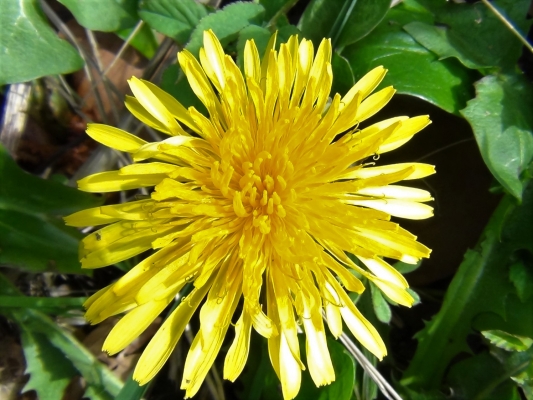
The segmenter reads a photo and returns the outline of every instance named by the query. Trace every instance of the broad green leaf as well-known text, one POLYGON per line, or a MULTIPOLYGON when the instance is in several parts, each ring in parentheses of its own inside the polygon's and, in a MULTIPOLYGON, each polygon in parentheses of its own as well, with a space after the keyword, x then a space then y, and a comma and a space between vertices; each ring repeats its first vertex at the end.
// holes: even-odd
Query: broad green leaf
POLYGON ((245 45, 247 41, 253 39, 255 44, 261 57, 264 53, 266 48, 269 40, 272 34, 268 29, 255 25, 249 25, 240 31, 237 44, 237 64, 243 72, 244 51, 245 45))
MULTIPOLYGON (((505 69, 513 69, 521 54, 522 44, 495 14, 482 1, 474 4, 458 4, 441 0, 419 1, 435 14, 435 25, 429 24, 411 23, 404 28, 421 44, 435 53, 441 58, 456 57, 466 66, 470 68, 480 68, 497 67, 505 69)), ((527 33, 532 22, 526 19, 530 0, 496 0, 491 3, 523 34, 527 33)))
POLYGON ((218 11, 203 18, 197 25, 192 34, 189 42, 185 48, 190 51, 197 57, 199 50, 203 45, 203 33, 205 30, 212 29, 223 46, 236 39, 240 30, 252 24, 260 24, 264 15, 264 9, 260 4, 241 2, 237 2, 229 5, 218 11))
POLYGON ((15 266, 36 272, 42 272, 49 271, 65 273, 89 273, 81 269, 78 257, 78 249, 79 241, 83 235, 73 228, 64 226, 63 222, 37 215, 25 214, 17 211, 0 209, 0 264, 15 266))
POLYGON ((83 67, 83 60, 72 46, 63 40, 59 39, 57 35, 50 27, 38 5, 38 0, 25 0, 13 1, 2 1, 0 17, 0 85, 32 80, 46 75, 63 74, 75 71, 83 67))
POLYGON ((36 390, 39 400, 55 400, 63 398, 65 394, 65 390, 73 377, 79 374, 65 355, 48 341, 46 335, 40 334, 27 329, 22 324, 21 335, 21 342, 27 367, 25 373, 30 375, 29 380, 22 391, 36 390))
POLYGON ((471 125, 482 156, 487 166, 499 183, 514 196, 520 200, 525 183, 521 182, 521 174, 527 168, 533 157, 533 101, 533 87, 525 77, 514 75, 506 75, 494 76, 490 75, 476 83, 476 96, 473 100, 469 101, 467 106, 461 113, 471 125))
POLYGON ((515 286, 517 294, 521 301, 524 302, 530 299, 533 294, 533 268, 526 266, 524 262, 517 262, 510 267, 510 271, 509 278, 515 286))
MULTIPOLYGON (((144 24, 140 29, 130 41, 131 46, 138 50, 142 55, 148 59, 151 59, 155 54, 158 48, 158 44, 156 39, 152 30, 148 24, 144 24)), ((115 32, 121 39, 126 40, 130 35, 135 28, 131 28, 115 32)))
POLYGON ((355 84, 355 81, 353 71, 347 59, 341 55, 336 51, 334 50, 332 58, 333 82, 331 92, 333 94, 338 93, 344 96, 350 88, 355 84))
POLYGON ((388 303, 385 299, 381 291, 374 284, 370 283, 372 299, 373 308, 377 318, 380 321, 387 324, 389 323, 392 317, 392 313, 390 307, 388 303))
POLYGON ((308 6, 302 16, 298 24, 298 27, 306 37, 310 38, 317 46, 323 38, 331 38, 336 49, 341 48, 347 45, 354 43, 364 37, 376 27, 383 18, 390 6, 391 0, 313 0, 308 6))
POLYGON ((203 5, 199 4, 193 0, 182 0, 178 1, 172 0, 142 0, 139 6, 139 14, 141 18, 157 31, 167 36, 172 38, 181 44, 185 44, 189 39, 191 33, 200 20, 207 15, 207 11, 203 5))
POLYGON ((489 340, 491 344, 498 347, 508 351, 524 351, 529 349, 533 343, 533 340, 527 337, 516 335, 511 334, 500 330, 490 330, 486 331, 481 332, 484 337, 489 340))
POLYGON ((373 68, 381 65, 390 70, 382 83, 383 86, 393 85, 398 93, 412 95, 423 99, 451 113, 457 114, 465 105, 467 100, 473 97, 472 85, 474 80, 473 75, 457 61, 452 59, 439 61, 435 55, 417 42, 401 28, 408 23, 415 21, 431 21, 432 17, 426 13, 418 13, 407 9, 400 4, 389 11, 380 25, 369 35, 355 44, 347 47, 342 54, 349 61, 357 81, 373 68), (415 75, 413 66, 417 66, 415 75))
POLYGON ((265 11, 265 21, 270 21, 277 14, 284 11, 287 12, 289 7, 295 4, 299 0, 293 1, 295 0, 259 0, 259 3, 264 7, 265 11))
POLYGON ((79 24, 88 29, 92 30, 108 32, 114 32, 135 26, 138 21, 136 13, 137 0, 85 0, 81 1, 77 0, 58 0, 68 8, 72 13, 79 24))
POLYGON ((475 331, 490 331, 497 330, 507 332, 514 335, 533 338, 533 315, 531 311, 533 308, 533 298, 523 301, 514 293, 510 293, 506 298, 502 300, 504 307, 504 312, 500 313, 490 312, 484 312, 479 314, 472 319, 471 326, 475 331))
POLYGON ((14 162, 4 147, 0 145, 0 194, 0 210, 14 210, 25 213, 45 213, 57 215, 69 214, 79 210, 98 206, 102 204, 103 199, 64 185, 56 181, 42 179, 25 172, 14 162))
POLYGON ((351 2, 355 3, 351 13, 345 17, 336 41, 336 45, 341 48, 354 43, 366 36, 382 21, 391 5, 391 0, 359 0, 351 2))
MULTIPOLYGON (((70 333, 60 327, 48 317, 36 310, 26 309, 28 310, 13 310, 9 312, 9 316, 15 320, 22 328, 23 330, 44 336, 48 342, 62 353, 66 357, 85 380, 95 393, 107 392, 109 398, 113 398, 118 395, 123 385, 121 381, 113 375, 111 371, 94 356, 70 333)), ((45 360, 46 364, 53 361, 45 360)))
MULTIPOLYGON (((517 205, 515 199, 509 195, 505 196, 484 230, 480 243, 475 250, 469 250, 460 266, 447 291, 440 311, 417 335, 419 344, 414 357, 402 380, 402 384, 416 390, 430 390, 440 388, 443 375, 452 359, 462 351, 470 352, 465 339, 471 332, 473 319, 484 312, 500 316, 501 321, 506 322, 506 308, 504 300, 508 296, 514 296, 515 286, 509 281, 507 268, 515 262, 514 258, 517 250, 533 252, 533 183, 525 190, 522 205, 517 205)), ((516 333, 504 326, 495 327, 485 326, 484 330, 498 329, 516 333)))
MULTIPOLYGON (((355 376, 355 362, 351 355, 346 350, 343 345, 332 339, 328 338, 327 343, 332 362, 335 372, 335 381, 328 385, 317 388, 313 382, 307 370, 302 372, 302 383, 300 391, 295 399, 300 400, 314 399, 319 400, 348 400, 352 399, 355 376)), ((303 337, 300 336, 301 342, 301 348, 305 349, 303 337)), ((304 363, 306 363, 306 357, 304 357, 304 363)))
POLYGON ((490 399, 521 400, 516 387, 510 379, 511 371, 507 371, 499 362, 486 352, 485 352, 462 361, 453 366, 448 376, 448 381, 452 388, 454 394, 454 398, 467 399, 490 399))

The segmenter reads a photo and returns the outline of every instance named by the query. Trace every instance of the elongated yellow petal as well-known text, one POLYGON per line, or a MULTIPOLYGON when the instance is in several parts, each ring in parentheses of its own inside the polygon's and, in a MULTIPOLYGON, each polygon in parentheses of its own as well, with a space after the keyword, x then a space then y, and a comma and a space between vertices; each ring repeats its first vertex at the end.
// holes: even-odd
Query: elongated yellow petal
POLYGON ((162 180, 165 175, 121 175, 119 171, 109 171, 95 174, 82 179, 78 183, 78 189, 88 192, 109 192, 135 189, 143 187, 154 186, 162 180))
POLYGON ((429 218, 433 216, 433 208, 425 204, 419 203, 415 201, 411 201, 392 199, 386 198, 388 199, 373 199, 351 200, 345 201, 349 204, 368 207, 383 211, 391 215, 403 218, 416 220, 429 218))
POLYGON ((195 289, 185 298, 183 298, 180 304, 165 321, 149 343, 138 362, 133 375, 133 379, 143 386, 152 379, 163 366, 170 356, 196 309, 205 296, 211 284, 206 284, 201 288, 195 289))
POLYGON ((91 123, 87 125, 87 134, 95 140, 107 146, 120 151, 129 152, 134 152, 139 149, 142 145, 146 144, 146 141, 123 130, 102 124, 91 123))
POLYGON ((373 94, 363 101, 357 111, 356 119, 360 122, 364 121, 372 116, 384 107, 390 100, 396 91, 391 87, 387 87, 378 92, 373 94))
POLYGON ((103 345, 103 350, 112 355, 117 353, 122 350, 144 331, 155 319, 168 304, 170 299, 154 301, 144 304, 131 311, 115 325, 107 337, 103 345))
POLYGON ((248 356, 250 344, 250 336, 252 324, 249 314, 244 309, 235 327, 235 338, 226 356, 224 367, 224 379, 227 379, 231 381, 235 381, 245 367, 246 360, 248 356))

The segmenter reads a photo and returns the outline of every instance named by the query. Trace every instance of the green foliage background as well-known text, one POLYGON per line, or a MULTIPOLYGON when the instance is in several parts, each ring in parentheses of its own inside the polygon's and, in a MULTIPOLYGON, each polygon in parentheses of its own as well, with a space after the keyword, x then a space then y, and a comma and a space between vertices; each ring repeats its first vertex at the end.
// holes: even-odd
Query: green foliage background
MULTIPOLYGON (((382 86, 393 85, 400 94, 416 97, 467 121, 481 157, 494 179, 493 191, 502 197, 475 247, 467 251, 442 299, 439 310, 416 335, 418 346, 409 359, 399 360, 390 355, 380 367, 386 378, 405 399, 506 399, 533 398, 533 183, 533 84, 518 66, 522 53, 528 51, 516 35, 526 36, 533 20, 526 19, 530 0, 495 0, 490 3, 502 14, 498 15, 484 1, 458 4, 442 0, 406 0, 391 7, 390 0, 312 0, 304 7, 295 0, 265 0, 231 3, 218 10, 190 0, 59 0, 85 29, 115 33, 124 39, 143 21, 131 44, 150 59, 159 47, 154 35, 159 32, 197 55, 204 30, 212 28, 228 52, 241 64, 245 40, 254 39, 261 52, 276 29, 281 43, 294 33, 312 40, 316 48, 323 37, 332 38, 333 48, 334 91, 344 93, 369 70, 381 64, 389 70, 382 86), (482 344, 474 349, 468 343, 473 336, 482 344)), ((104 199, 85 194, 52 180, 44 180, 22 171, 0 146, 0 265, 36 273, 87 274, 78 267, 77 248, 82 233, 64 226, 58 216, 102 204, 104 199)), ((84 396, 94 399, 140 399, 145 391, 132 381, 120 382, 80 344, 74 336, 53 322, 55 317, 81 308, 84 298, 54 298, 25 296, 0 273, 0 313, 19 325, 29 380, 24 390, 36 390, 40 399, 59 399, 73 376, 82 375, 88 385, 84 396)), ((0 7, 0 85, 29 81, 45 76, 70 73, 83 67, 86 61, 75 48, 53 30, 38 0, 2 1, 0 7)), ((375 384, 340 343, 330 340, 329 345, 338 377, 334 385, 316 389, 308 375, 304 377, 299 399, 373 399, 380 395, 375 384)), ((263 343, 253 342, 257 356, 250 359, 237 393, 243 399, 279 399, 281 395, 263 343)), ((396 329, 393 323, 397 307, 373 287, 355 301, 386 337, 396 329)), ((199 105, 176 63, 165 68, 160 85, 186 106, 199 105)), ((396 264, 401 273, 409 273, 408 265, 396 264)))

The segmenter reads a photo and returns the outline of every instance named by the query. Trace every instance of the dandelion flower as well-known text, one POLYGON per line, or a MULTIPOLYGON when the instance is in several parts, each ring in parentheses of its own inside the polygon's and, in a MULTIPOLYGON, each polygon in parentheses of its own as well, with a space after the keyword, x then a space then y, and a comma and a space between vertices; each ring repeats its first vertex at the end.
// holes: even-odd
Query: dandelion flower
POLYGON ((395 184, 400 181, 421 178, 434 173, 433 165, 410 163, 376 166, 368 158, 397 148, 431 122, 427 116, 391 118, 360 129, 360 124, 384 107, 395 92, 391 86, 372 94, 387 72, 382 66, 371 70, 344 96, 329 97, 332 82, 331 41, 323 39, 315 55, 312 42, 293 36, 276 51, 274 34, 262 59, 252 39, 245 44, 243 74, 212 32, 206 30, 198 61, 187 49, 178 54, 179 63, 195 94, 207 108, 208 118, 193 107, 186 109, 176 99, 151 83, 133 77, 129 82, 134 97, 126 97, 128 111, 145 124, 171 137, 152 144, 120 129, 91 123, 86 132, 102 144, 130 154, 134 163, 118 170, 95 174, 79 181, 79 189, 90 192, 110 192, 156 186, 150 198, 117 205, 109 205, 78 212, 66 218, 67 224, 75 226, 107 225, 82 240, 80 255, 83 268, 97 268, 111 265, 151 249, 155 251, 117 281, 93 295, 85 304, 87 319, 95 325, 108 317, 127 312, 107 336, 103 349, 112 355, 122 350, 150 325, 188 282, 194 287, 165 321, 142 354, 133 376, 142 386, 152 379, 165 363, 198 307, 200 326, 187 356, 181 386, 191 398, 199 389, 221 347, 228 329, 234 330, 234 338, 225 359, 224 378, 234 381, 246 365, 252 328, 267 339, 270 360, 280 380, 284 399, 292 399, 298 394, 303 366, 298 339, 299 323, 306 339, 307 367, 317 387, 336 380, 328 348, 323 313, 332 336, 339 337, 345 325, 358 341, 380 359, 386 355, 386 347, 374 327, 363 317, 346 292, 360 293, 365 289, 358 276, 370 280, 392 300, 407 307, 413 305, 406 280, 384 258, 416 263, 431 251, 416 241, 416 237, 390 220, 391 216, 414 219, 430 218, 433 208, 423 203, 432 200, 429 192, 395 184))

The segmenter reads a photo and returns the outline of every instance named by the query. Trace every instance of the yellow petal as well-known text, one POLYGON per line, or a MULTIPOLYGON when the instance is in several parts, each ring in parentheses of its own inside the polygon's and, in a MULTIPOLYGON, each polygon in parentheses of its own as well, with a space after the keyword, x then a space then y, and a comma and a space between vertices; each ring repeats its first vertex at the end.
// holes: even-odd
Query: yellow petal
POLYGON ((94 226, 116 222, 119 218, 114 217, 101 213, 101 207, 94 208, 83 210, 70 215, 64 218, 66 225, 78 227, 94 226))
POLYGON ((363 101, 359 107, 357 113, 356 120, 361 122, 369 118, 382 109, 391 99, 395 92, 392 85, 373 94, 363 101))
POLYGON ((384 66, 378 66, 369 72, 354 85, 347 93, 342 100, 342 104, 348 104, 352 99, 356 93, 360 92, 360 94, 363 99, 367 97, 379 84, 383 79, 387 72, 388 71, 382 67, 384 66))
POLYGON ((395 173, 412 167, 412 173, 406 177, 403 178, 403 180, 419 179, 431 175, 435 173, 435 167, 432 165, 420 163, 400 163, 398 164, 393 164, 376 167, 358 168, 353 169, 340 176, 339 179, 367 179, 386 174, 395 173))
POLYGON ((205 296, 213 280, 210 280, 207 284, 200 288, 194 288, 192 292, 186 297, 182 299, 180 304, 165 321, 151 340, 142 354, 135 368, 133 379, 138 382, 142 386, 151 380, 163 366, 173 351, 177 343, 184 331, 190 319, 205 296))
POLYGON ((133 93, 141 105, 154 117, 169 130, 172 135, 187 135, 187 134, 176 121, 174 117, 165 106, 143 81, 133 76, 128 82, 133 93))
POLYGON ((146 163, 132 164, 122 168, 118 171, 120 175, 144 175, 165 174, 169 174, 179 169, 179 167, 172 164, 156 162, 146 163))
POLYGON ((301 369, 299 363, 293 355, 289 347, 287 339, 283 333, 280 336, 280 375, 283 397, 285 399, 292 399, 296 397, 299 391, 301 384, 301 369))
POLYGON ((235 338, 226 356, 224 366, 224 378, 234 382, 241 373, 245 366, 249 351, 250 343, 250 336, 252 323, 249 315, 244 309, 235 327, 235 338))
POLYGON ((122 350, 127 346, 147 328, 163 310, 168 304, 172 297, 164 300, 150 302, 139 306, 127 314, 116 324, 108 335, 101 349, 111 355, 115 354, 122 350))
POLYGON ((375 278, 371 280, 376 286, 392 300, 397 303, 403 305, 407 307, 411 307, 414 303, 414 299, 404 287, 398 286, 390 282, 375 278))
POLYGON ((123 130, 106 125, 101 124, 89 123, 86 131, 89 136, 95 140, 107 146, 117 150, 131 153, 134 152, 147 142, 142 139, 123 130))
POLYGON ((403 288, 407 288, 408 284, 406 280, 403 275, 385 261, 378 257, 372 259, 366 258, 360 256, 358 257, 370 270, 374 275, 381 279, 385 281, 391 282, 398 286, 403 288))
POLYGON ((83 191, 90 192, 107 192, 120 191, 140 188, 143 187, 155 186, 165 178, 165 175, 121 175, 119 171, 110 171, 91 175, 78 181, 78 188, 83 191))
POLYGON ((223 49, 220 43, 212 30, 206 30, 204 34, 203 38, 205 53, 207 60, 216 80, 212 79, 212 81, 218 83, 218 87, 223 90, 225 86, 226 79, 225 74, 225 66, 224 57, 225 57, 223 49))
POLYGON ((433 216, 433 207, 414 201, 391 199, 376 199, 368 198, 370 199, 352 200, 347 200, 346 203, 354 205, 362 206, 371 208, 388 213, 393 216, 416 220, 426 219, 433 216))
POLYGON ((424 202, 433 200, 429 192, 424 190, 415 188, 393 185, 386 185, 388 186, 376 187, 366 187, 356 192, 356 194, 381 198, 396 199, 406 200, 420 202, 424 202))

